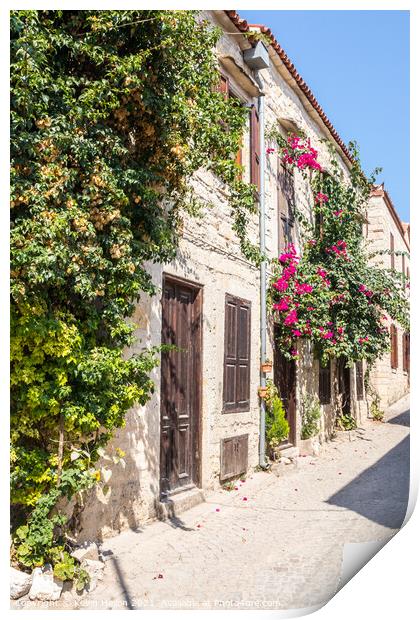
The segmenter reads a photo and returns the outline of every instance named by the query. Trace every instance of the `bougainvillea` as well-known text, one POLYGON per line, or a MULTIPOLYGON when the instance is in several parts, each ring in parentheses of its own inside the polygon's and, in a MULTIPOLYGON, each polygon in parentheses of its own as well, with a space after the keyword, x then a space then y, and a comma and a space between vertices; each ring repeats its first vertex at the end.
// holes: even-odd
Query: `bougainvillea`
POLYGON ((382 269, 369 262, 369 256, 362 232, 362 224, 373 179, 366 179, 361 170, 355 145, 349 145, 353 153, 353 164, 350 179, 344 180, 332 152, 330 171, 324 171, 318 162, 318 154, 309 141, 296 136, 291 136, 283 144, 280 155, 285 163, 302 171, 310 181, 313 197, 312 207, 314 218, 313 224, 301 213, 300 220, 304 234, 300 256, 292 243, 274 265, 274 277, 270 286, 269 297, 280 334, 279 346, 286 356, 297 358, 299 354, 296 343, 306 339, 311 341, 323 362, 330 358, 344 357, 348 362, 363 359, 370 365, 389 348, 388 321, 393 320, 399 321, 403 327, 408 328, 408 303, 405 292, 404 277, 395 271, 382 269))
POLYGON ((132 342, 134 325, 128 319, 141 292, 154 293, 146 262, 167 262, 174 257, 184 213, 196 213, 198 206, 187 179, 202 166, 213 169, 225 183, 232 211, 232 223, 247 258, 258 259, 258 252, 246 238, 248 219, 254 208, 254 188, 241 181, 235 159, 248 111, 234 98, 226 99, 217 89, 219 79, 214 48, 220 33, 190 11, 30 11, 11 12, 11 248, 12 340, 11 347, 12 527, 27 523, 16 538, 15 559, 26 566, 54 559, 57 529, 42 530, 57 499, 64 494, 71 496, 102 478, 95 464, 114 430, 124 424, 125 411, 136 402, 145 403, 154 388, 148 376, 157 362, 156 352, 147 351, 128 357, 120 354, 132 342))

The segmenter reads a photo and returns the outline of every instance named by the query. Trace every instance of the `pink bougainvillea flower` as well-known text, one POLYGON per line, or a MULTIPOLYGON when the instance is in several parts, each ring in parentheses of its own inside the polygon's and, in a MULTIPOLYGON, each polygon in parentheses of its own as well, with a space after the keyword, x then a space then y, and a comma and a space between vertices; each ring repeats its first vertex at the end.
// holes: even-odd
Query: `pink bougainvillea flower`
POLYGON ((288 286, 288 281, 285 279, 282 278, 273 284, 273 287, 277 289, 278 291, 282 292, 286 291, 286 290, 288 286))
POLYGON ((294 336, 299 337, 303 335, 301 331, 296 329, 293 329, 292 332, 294 336))
POLYGON ((310 285, 306 283, 296 283, 295 288, 296 293, 300 295, 308 293, 310 293, 313 291, 313 287, 310 285))
POLYGON ((342 334, 343 332, 343 327, 338 327, 337 330, 339 334, 342 334))
POLYGON ((298 357, 298 351, 296 349, 292 349, 290 352, 290 354, 294 357, 298 357))
POLYGON ((274 153, 275 151, 275 149, 271 147, 268 147, 266 150, 266 152, 268 155, 274 153))
POLYGON ((339 209, 341 210, 334 211, 333 214, 334 216, 338 217, 342 215, 343 211, 343 209, 339 209))
POLYGON ((328 197, 327 195, 322 193, 323 192, 318 192, 318 193, 315 198, 315 202, 318 203, 323 203, 328 201, 328 197))
POLYGON ((287 301, 285 299, 281 299, 278 303, 273 304, 273 309, 281 311, 286 311, 289 309, 289 305, 287 301))
POLYGON ((317 271, 317 276, 318 274, 321 278, 325 278, 327 275, 326 271, 320 268, 318 268, 317 271))
POLYGON ((313 311, 315 308, 312 306, 308 306, 307 309, 309 311, 313 311))
POLYGON ((328 323, 327 321, 327 326, 332 326, 333 324, 330 320, 328 323))
POLYGON ((297 321, 297 314, 296 310, 292 310, 286 317, 284 321, 284 324, 287 325, 292 325, 296 323, 297 321))
POLYGON ((315 246, 316 244, 316 240, 311 239, 311 240, 308 241, 308 244, 311 246, 315 246))
POLYGON ((333 338, 334 335, 332 331, 327 331, 327 332, 322 334, 322 337, 325 339, 329 339, 333 338))

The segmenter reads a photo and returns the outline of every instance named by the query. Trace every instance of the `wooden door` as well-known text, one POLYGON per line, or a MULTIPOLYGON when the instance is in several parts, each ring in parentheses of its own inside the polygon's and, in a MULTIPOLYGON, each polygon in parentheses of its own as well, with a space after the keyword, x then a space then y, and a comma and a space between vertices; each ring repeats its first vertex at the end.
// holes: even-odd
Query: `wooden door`
POLYGON ((275 345, 274 352, 274 383, 282 400, 286 414, 286 418, 289 424, 290 429, 288 441, 286 442, 296 446, 296 365, 295 361, 286 359, 281 353, 275 345))
POLYGON ((176 350, 162 352, 161 363, 161 447, 160 452, 161 494, 165 496, 174 491, 199 483, 199 434, 201 390, 201 288, 165 276, 163 286, 162 311, 162 343, 177 346, 176 350))
POLYGON ((343 358, 339 358, 338 363, 338 378, 339 392, 341 396, 342 402, 342 414, 350 414, 351 412, 350 370, 350 369, 346 364, 346 360, 343 358))

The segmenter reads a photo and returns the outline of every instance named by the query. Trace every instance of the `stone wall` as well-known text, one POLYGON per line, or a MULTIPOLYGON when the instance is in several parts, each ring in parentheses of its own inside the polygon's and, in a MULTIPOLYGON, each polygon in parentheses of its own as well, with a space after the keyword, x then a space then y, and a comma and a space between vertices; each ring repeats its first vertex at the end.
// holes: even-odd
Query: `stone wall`
MULTIPOLYGON (((203 363, 201 429, 201 484, 204 494, 218 487, 220 474, 220 442, 222 438, 248 433, 249 437, 248 467, 251 471, 258 463, 259 407, 258 390, 260 362, 260 271, 242 256, 237 238, 232 229, 230 211, 224 187, 220 180, 208 172, 200 171, 191 181, 197 195, 205 204, 200 217, 186 221, 176 260, 168 265, 149 265, 154 283, 161 289, 163 273, 198 283, 203 287, 203 363), (250 411, 243 413, 222 414, 224 335, 224 303, 226 293, 251 301, 251 350, 250 411)), ((81 539, 108 536, 128 527, 135 528, 155 516, 159 494, 160 411, 160 372, 157 368, 153 374, 155 393, 146 406, 132 409, 127 415, 127 426, 116 434, 112 445, 125 451, 126 468, 115 464, 110 482, 111 494, 105 498, 99 490, 91 493, 81 518, 81 539)), ((262 74, 265 95, 267 129, 285 119, 293 126, 304 131, 319 151, 321 164, 328 169, 328 151, 322 140, 329 136, 324 127, 314 121, 293 88, 289 84, 276 54, 270 49, 270 68, 262 74)), ((243 60, 242 50, 250 45, 245 38, 224 33, 217 49, 223 71, 231 67, 229 77, 236 94, 247 104, 257 104, 254 78, 243 60)), ((137 326, 135 352, 143 347, 161 344, 161 303, 158 295, 153 298, 142 296, 133 318, 137 326)), ((278 256, 277 188, 277 162, 275 154, 266 156, 265 196, 266 202, 267 253, 272 259, 278 256)), ((305 392, 318 394, 318 362, 309 354, 302 355, 297 367, 297 436, 299 445, 300 429, 299 409, 305 392)), ((295 172, 296 197, 297 207, 304 210, 311 217, 311 194, 308 182, 295 172)), ((332 405, 323 407, 324 414, 321 423, 321 440, 327 439, 332 431, 332 405)), ((221 10, 201 14, 230 32, 235 29, 221 10)), ((248 127, 244 138, 243 159, 246 180, 250 175, 249 131, 248 127)), ((258 242, 258 216, 254 216, 247 233, 254 242, 258 242)), ((272 342, 269 338, 267 356, 272 358, 272 342)), ((339 157, 341 167, 346 171, 345 162, 339 157)), ((300 240, 297 233, 296 244, 299 250, 300 240)))
MULTIPOLYGON (((398 218, 394 212, 386 191, 379 187, 373 193, 369 201, 368 212, 368 223, 365 232, 370 252, 390 250, 390 234, 393 233, 395 252, 409 252, 408 239, 401 228, 398 218)), ((382 407, 384 408, 395 402, 409 391, 409 373, 403 370, 403 345, 402 341, 404 331, 399 324, 395 323, 397 330, 398 354, 398 365, 396 369, 391 368, 391 352, 386 353, 375 365, 371 372, 371 384, 377 390, 380 397, 382 407)), ((404 265, 406 273, 410 266, 409 256, 405 256, 404 263, 401 255, 396 255, 394 259, 396 271, 402 271, 404 265)), ((388 253, 373 259, 374 263, 386 269, 391 267, 391 257, 388 253)), ((390 327, 391 321, 385 324, 390 327)))

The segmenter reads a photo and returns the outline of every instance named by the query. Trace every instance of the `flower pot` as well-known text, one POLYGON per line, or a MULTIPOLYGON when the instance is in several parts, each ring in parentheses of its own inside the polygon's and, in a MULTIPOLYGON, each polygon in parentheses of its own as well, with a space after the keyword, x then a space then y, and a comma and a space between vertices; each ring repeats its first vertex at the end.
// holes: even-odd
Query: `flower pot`
POLYGON ((272 370, 273 366, 272 362, 266 362, 261 365, 261 369, 263 373, 270 373, 272 370))
POLYGON ((260 398, 262 399, 266 398, 268 391, 268 389, 269 388, 260 386, 258 389, 258 393, 260 398))

